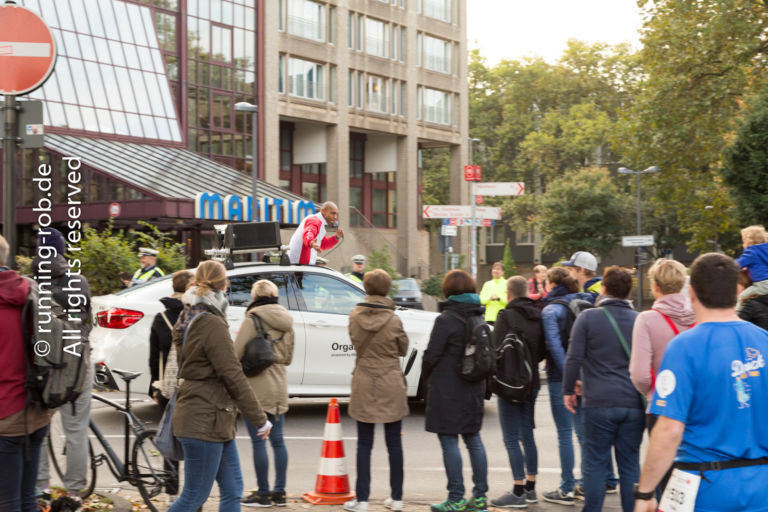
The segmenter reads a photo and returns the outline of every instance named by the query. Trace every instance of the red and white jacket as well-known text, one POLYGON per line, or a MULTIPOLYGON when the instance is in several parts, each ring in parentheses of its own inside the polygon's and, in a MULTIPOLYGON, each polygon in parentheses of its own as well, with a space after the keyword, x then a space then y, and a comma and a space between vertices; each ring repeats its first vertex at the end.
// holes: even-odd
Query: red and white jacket
POLYGON ((338 240, 333 236, 325 236, 327 223, 320 212, 304 218, 292 237, 289 243, 289 258, 292 264, 315 264, 317 257, 317 252, 311 246, 312 242, 319 239, 320 241, 320 247, 323 251, 335 246, 338 240))

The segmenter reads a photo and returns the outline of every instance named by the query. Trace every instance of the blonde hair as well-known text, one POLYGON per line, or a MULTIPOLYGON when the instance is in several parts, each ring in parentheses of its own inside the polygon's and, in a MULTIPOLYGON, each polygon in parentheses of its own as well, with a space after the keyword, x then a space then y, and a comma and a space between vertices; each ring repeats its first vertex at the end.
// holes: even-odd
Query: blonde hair
POLYGON ((262 279, 254 283, 251 289, 251 294, 254 299, 261 297, 278 297, 279 293, 278 287, 271 281, 262 279))
POLYGON ((208 294, 206 293, 222 290, 226 284, 226 270, 223 264, 217 261, 211 260, 207 260, 200 264, 195 274, 195 283, 197 286, 196 295, 201 296, 208 294))
POLYGON ((535 273, 540 271, 547 272, 547 270, 548 270, 546 266, 541 264, 533 267, 533 272, 535 273))
POLYGON ((752 225, 741 230, 742 239, 747 246, 751 246, 766 243, 768 243, 768 233, 762 225, 752 225))
POLYGON ((650 281, 658 286, 662 294, 666 295, 680 292, 685 284, 687 274, 686 269, 683 264, 675 260, 667 259, 660 259, 655 262, 649 271, 649 277, 650 281))

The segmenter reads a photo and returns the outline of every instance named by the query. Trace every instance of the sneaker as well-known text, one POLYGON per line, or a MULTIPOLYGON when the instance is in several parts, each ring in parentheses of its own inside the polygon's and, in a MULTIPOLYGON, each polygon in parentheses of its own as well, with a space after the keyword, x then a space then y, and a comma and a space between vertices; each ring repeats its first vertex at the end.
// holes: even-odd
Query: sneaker
POLYGON ((526 496, 525 494, 518 496, 512 492, 508 492, 502 496, 491 501, 491 504, 496 507, 509 508, 526 508, 527 506, 526 496))
POLYGON ((354 499, 344 503, 343 509, 352 512, 367 512, 368 508, 368 501, 358 501, 354 499))
POLYGON ((533 490, 525 491, 525 496, 526 502, 530 504, 534 504, 538 503, 537 494, 535 489, 531 489, 533 490))
POLYGON ((403 508, 403 504, 402 500, 393 500, 390 496, 384 500, 384 506, 389 509, 395 512, 402 512, 403 508))
POLYGON ((465 512, 467 509, 467 501, 463 499, 455 502, 447 500, 442 503, 438 504, 434 504, 430 506, 430 512, 465 512))
POLYGON ((578 484, 577 483, 574 487, 574 495, 575 499, 584 501, 584 490, 582 486, 578 484))
POLYGON ((574 492, 563 493, 560 488, 556 489, 556 490, 549 492, 543 494, 543 499, 548 502, 560 504, 565 505, 574 505, 575 503, 574 492))
POLYGON ((271 500, 274 505, 280 507, 286 507, 286 496, 285 492, 271 492, 271 500))
POLYGON ((264 508, 272 506, 272 502, 269 495, 260 495, 256 492, 251 492, 251 494, 241 500, 241 505, 249 507, 260 507, 264 508))
POLYGON ((467 510, 473 512, 487 512, 488 504, 488 500, 486 496, 479 497, 474 497, 470 499, 467 505, 467 510))
POLYGON ((606 494, 616 494, 617 492, 617 485, 613 484, 606 484, 606 494))

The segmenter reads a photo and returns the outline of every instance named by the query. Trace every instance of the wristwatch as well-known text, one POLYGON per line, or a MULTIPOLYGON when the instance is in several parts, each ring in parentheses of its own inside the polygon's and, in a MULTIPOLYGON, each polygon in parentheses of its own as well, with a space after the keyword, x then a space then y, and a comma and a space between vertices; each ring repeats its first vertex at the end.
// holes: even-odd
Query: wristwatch
POLYGON ((633 489, 633 495, 635 499, 647 501, 655 497, 655 489, 648 492, 640 492, 638 483, 635 483, 633 489))

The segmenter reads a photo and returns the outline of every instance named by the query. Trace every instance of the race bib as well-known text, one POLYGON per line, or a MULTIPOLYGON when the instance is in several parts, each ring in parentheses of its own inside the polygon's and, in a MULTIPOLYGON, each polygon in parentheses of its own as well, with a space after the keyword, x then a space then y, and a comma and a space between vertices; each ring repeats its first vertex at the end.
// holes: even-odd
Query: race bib
POLYGON ((670 478, 661 499, 658 510, 660 512, 693 512, 701 479, 699 475, 685 472, 678 469, 674 469, 671 474, 670 478))

